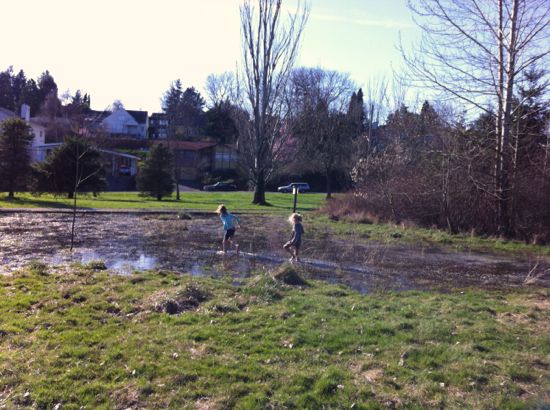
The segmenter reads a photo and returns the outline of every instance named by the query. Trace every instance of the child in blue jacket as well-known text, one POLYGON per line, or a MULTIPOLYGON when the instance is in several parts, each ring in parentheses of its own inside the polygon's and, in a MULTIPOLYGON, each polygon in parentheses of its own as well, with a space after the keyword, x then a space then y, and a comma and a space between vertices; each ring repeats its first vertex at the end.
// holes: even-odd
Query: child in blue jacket
MULTIPOLYGON (((223 253, 226 254, 228 245, 229 245, 233 242, 232 238, 233 238, 235 234, 236 228, 240 228, 240 221, 238 217, 228 212, 224 204, 221 204, 216 210, 223 224, 224 234, 222 244, 223 253)), ((239 246, 235 241, 235 246, 237 254, 239 257, 239 246)))

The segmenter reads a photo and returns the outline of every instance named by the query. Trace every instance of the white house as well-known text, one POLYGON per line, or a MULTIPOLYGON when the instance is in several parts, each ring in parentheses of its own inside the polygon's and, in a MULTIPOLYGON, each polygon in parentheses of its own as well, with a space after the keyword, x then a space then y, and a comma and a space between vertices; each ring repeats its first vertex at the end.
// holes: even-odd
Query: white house
MULTIPOLYGON (((21 107, 21 113, 19 117, 23 119, 31 126, 34 137, 31 146, 30 150, 31 156, 31 161, 34 162, 41 161, 40 154, 38 147, 45 145, 45 127, 40 124, 30 117, 30 107, 24 103, 21 107)), ((9 118, 17 118, 18 116, 14 112, 1 107, 0 108, 0 123, 9 118)))
POLYGON ((144 139, 147 137, 148 123, 148 116, 146 111, 142 111, 126 110, 120 107, 102 120, 101 125, 106 132, 110 134, 129 136, 136 138, 144 139))

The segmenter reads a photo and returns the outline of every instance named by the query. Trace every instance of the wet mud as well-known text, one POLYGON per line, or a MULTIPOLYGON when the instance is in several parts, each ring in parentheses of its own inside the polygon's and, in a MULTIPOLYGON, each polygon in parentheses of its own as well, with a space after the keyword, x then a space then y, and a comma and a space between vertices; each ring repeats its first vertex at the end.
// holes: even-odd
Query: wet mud
MULTIPOLYGON (((57 265, 75 262, 85 263, 102 260, 113 273, 123 274, 152 269, 165 269, 198 276, 207 275, 233 275, 235 284, 256 269, 272 270, 286 262, 289 256, 282 248, 290 233, 290 228, 283 218, 274 216, 242 215, 242 227, 235 235, 241 250, 239 259, 233 250, 226 256, 220 255, 222 231, 219 219, 214 215, 197 215, 188 220, 177 214, 153 215, 127 214, 78 214, 76 227, 75 250, 69 252, 71 215, 60 213, 43 214, 23 213, 0 214, 0 272, 9 273, 35 260, 57 265)), ((381 290, 435 289, 446 290, 470 287, 503 289, 531 285, 550 287, 550 259, 534 255, 525 257, 484 254, 477 252, 459 252, 415 245, 387 245, 373 242, 358 235, 336 235, 329 229, 307 231, 307 224, 299 268, 307 277, 345 284, 363 293, 381 290)))

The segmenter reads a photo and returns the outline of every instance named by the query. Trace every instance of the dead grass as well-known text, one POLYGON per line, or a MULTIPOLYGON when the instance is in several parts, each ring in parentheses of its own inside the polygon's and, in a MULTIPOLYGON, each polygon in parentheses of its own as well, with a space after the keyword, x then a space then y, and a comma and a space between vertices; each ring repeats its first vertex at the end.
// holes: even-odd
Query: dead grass
POLYGON ((116 404, 116 409, 121 410, 136 409, 141 407, 139 406, 140 400, 140 394, 139 389, 135 383, 131 383, 116 391, 112 393, 112 401, 116 404))
POLYGON ((195 410, 216 410, 224 408, 223 403, 224 399, 217 399, 209 397, 202 397, 195 402, 195 410))
POLYGON ((199 359, 205 357, 209 352, 209 348, 206 344, 201 344, 193 343, 193 345, 188 348, 189 353, 191 358, 194 359, 199 359))

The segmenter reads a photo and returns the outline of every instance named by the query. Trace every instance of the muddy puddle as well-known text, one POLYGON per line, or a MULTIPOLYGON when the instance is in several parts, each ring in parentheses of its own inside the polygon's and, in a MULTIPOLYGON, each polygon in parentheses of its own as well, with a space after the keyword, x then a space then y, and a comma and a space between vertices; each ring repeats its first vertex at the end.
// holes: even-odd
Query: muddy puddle
MULTIPOLYGON (((177 214, 147 215, 137 214, 80 214, 77 219, 75 251, 69 252, 71 218, 69 214, 0 213, 0 272, 4 273, 16 270, 34 260, 56 265, 78 262, 102 261, 114 273, 125 274, 152 269, 166 269, 197 276, 233 275, 235 285, 256 269, 276 269, 290 257, 280 248, 288 237, 290 229, 283 217, 242 215, 242 229, 236 232, 241 251, 239 259, 233 250, 226 257, 218 254, 222 232, 220 222, 215 215, 195 215, 189 219, 177 214)), ((377 244, 355 235, 336 236, 328 228, 324 231, 307 232, 307 221, 300 267, 308 277, 344 284, 364 293, 380 290, 433 289, 447 290, 466 287, 505 288, 524 286, 526 281, 541 286, 550 286, 550 260, 546 258, 528 257, 524 258, 468 252, 455 252, 417 246, 401 246, 377 244)))

